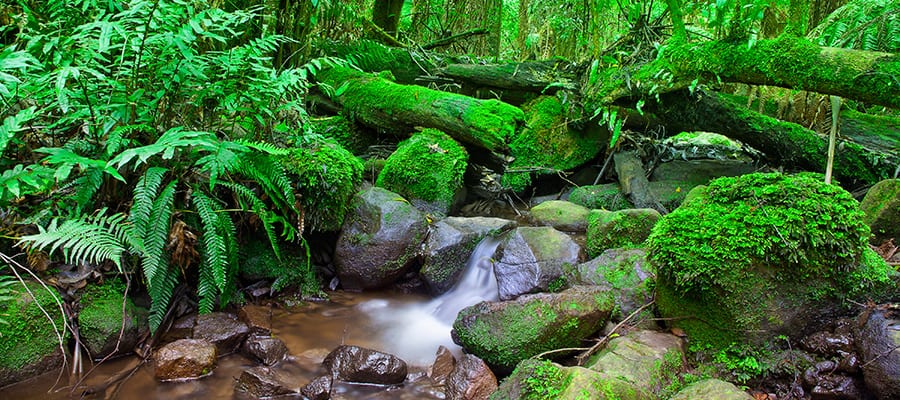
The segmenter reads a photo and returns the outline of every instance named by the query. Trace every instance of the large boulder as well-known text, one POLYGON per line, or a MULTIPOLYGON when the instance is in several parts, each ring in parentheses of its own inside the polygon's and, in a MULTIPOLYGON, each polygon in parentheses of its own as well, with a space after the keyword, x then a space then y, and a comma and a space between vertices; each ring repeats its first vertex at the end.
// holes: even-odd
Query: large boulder
MULTIPOLYGON (((608 249, 595 258, 587 262, 580 264, 573 270, 567 274, 567 283, 571 285, 592 285, 600 287, 610 292, 614 297, 617 306, 612 318, 621 320, 651 301, 653 297, 653 286, 655 271, 652 265, 646 260, 646 251, 640 248, 632 249, 608 249)), ((652 318, 652 310, 645 310, 646 316, 652 318)))
POLYGON ((556 200, 546 201, 534 206, 530 210, 530 215, 532 219, 537 225, 550 226, 562 231, 571 232, 584 232, 587 227, 587 217, 590 210, 583 206, 566 201, 556 200))
POLYGON ((434 129, 425 129, 398 144, 397 150, 387 159, 384 167, 377 178, 376 185, 399 194, 409 200, 420 210, 426 213, 443 216, 449 213, 453 205, 464 197, 463 176, 466 170, 468 155, 465 148, 441 131, 434 129))
POLYGON ((503 238, 498 249, 494 269, 499 287, 500 300, 508 300, 525 293, 547 291, 555 281, 561 287, 565 270, 578 264, 581 259, 581 248, 571 237, 551 227, 521 227, 507 233, 503 238))
POLYGON ((407 201, 397 194, 378 187, 371 187, 358 193, 353 201, 352 212, 348 217, 337 241, 334 259, 337 274, 343 287, 350 290, 374 289, 389 285, 405 274, 412 264, 427 233, 427 224, 424 216, 407 201))
POLYGON ((68 333, 65 329, 65 320, 58 303, 62 300, 54 288, 49 289, 36 283, 28 282, 24 285, 13 285, 8 299, 0 300, 0 316, 7 324, 0 324, 0 378, 0 387, 45 373, 62 366, 64 361, 64 355, 61 349, 60 339, 65 340, 68 333), (48 320, 44 310, 53 320, 48 320))
POLYGON ((420 273, 422 277, 428 285, 433 294, 441 294, 452 288, 458 281, 476 245, 487 236, 498 235, 516 226, 516 221, 496 218, 480 217, 467 218, 463 217, 449 217, 439 221, 431 226, 425 245, 423 261, 420 273))
POLYGON ((197 379, 211 374, 217 363, 217 350, 215 345, 204 340, 198 339, 181 339, 165 345, 156 351, 154 358, 156 378, 162 381, 183 380, 197 379))
POLYGON ((900 349, 900 310, 895 306, 883 305, 876 309, 865 311, 859 318, 860 326, 854 334, 856 345, 867 387, 880 399, 900 399, 900 349))
POLYGON ((99 359, 115 353, 119 355, 130 353, 136 344, 141 334, 149 329, 147 310, 136 306, 130 298, 125 297, 124 284, 117 280, 109 280, 105 283, 91 285, 86 288, 79 301, 80 310, 78 316, 78 325, 81 342, 93 358, 99 359))
POLYGON ((741 390, 732 383, 716 379, 706 379, 689 385, 674 395, 670 400, 752 400, 755 398, 746 392, 741 390))
POLYGON ((877 298, 888 289, 890 268, 868 246, 869 228, 862 222, 862 213, 853 197, 838 186, 824 184, 819 175, 807 174, 790 175, 757 173, 735 178, 719 178, 705 188, 694 189, 685 203, 659 221, 647 243, 649 258, 657 267, 657 304, 659 312, 675 326, 683 329, 697 346, 720 349, 735 343, 762 344, 779 335, 799 337, 819 329, 826 316, 841 312, 841 299, 861 296, 877 298))
POLYGON ((859 207, 864 213, 863 222, 870 226, 873 236, 871 241, 877 245, 886 240, 893 238, 900 241, 900 179, 890 179, 881 181, 869 189, 859 207))
POLYGON ((380 384, 400 384, 406 379, 408 371, 407 364, 402 360, 392 355, 356 346, 341 345, 327 355, 323 362, 324 367, 333 378, 340 380, 350 382, 380 384))
POLYGON ((482 302, 462 310, 454 323, 451 334, 454 341, 492 366, 505 370, 511 370, 519 361, 549 350, 566 347, 580 347, 583 341, 599 330, 608 319, 614 307, 613 299, 600 288, 579 286, 557 293, 544 293, 521 296, 515 300, 498 302, 482 302))
POLYGON ((660 213, 652 209, 628 209, 613 212, 604 210, 592 210, 588 216, 587 238, 585 247, 589 257, 596 257, 604 251, 611 248, 640 246, 647 238, 660 217, 660 213))

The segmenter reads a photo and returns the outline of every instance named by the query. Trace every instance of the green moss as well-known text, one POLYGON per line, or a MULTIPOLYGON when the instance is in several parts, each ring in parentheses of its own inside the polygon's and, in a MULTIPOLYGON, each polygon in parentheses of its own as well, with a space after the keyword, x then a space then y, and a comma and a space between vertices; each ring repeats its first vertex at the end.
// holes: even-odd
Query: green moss
POLYGON ((139 310, 130 298, 125 298, 125 284, 117 279, 110 279, 101 284, 92 284, 86 287, 79 301, 80 309, 78 316, 79 333, 86 346, 94 354, 100 353, 111 337, 117 337, 123 326, 123 311, 128 317, 124 326, 126 331, 137 329, 141 322, 133 319, 143 317, 143 323, 146 327, 146 310, 139 310), (123 310, 123 299, 125 303, 123 310))
POLYGON ((434 129, 425 129, 399 144, 397 149, 388 159, 375 184, 412 200, 418 199, 431 204, 426 211, 444 213, 448 212, 456 195, 462 188, 463 178, 467 165, 468 155, 465 149, 444 133, 434 129))
POLYGON ((868 191, 860 206, 864 213, 863 222, 870 226, 874 234, 873 241, 878 246, 882 242, 891 238, 896 238, 900 239, 900 180, 896 179, 891 179, 879 182, 868 191))
POLYGON ((376 138, 371 135, 343 115, 338 115, 333 117, 323 118, 316 118, 310 119, 310 124, 313 132, 327 138, 335 140, 336 142, 356 155, 359 155, 366 151, 368 147, 377 143, 376 138))
POLYGON ((572 190, 568 200, 573 203, 581 205, 590 209, 601 209, 611 211, 616 211, 624 209, 633 208, 633 206, 626 196, 621 193, 617 184, 605 184, 603 185, 591 185, 578 187, 572 190))
POLYGON ((308 229, 315 231, 335 231, 341 228, 350 201, 362 179, 363 164, 361 160, 339 145, 329 142, 322 142, 311 148, 296 148, 290 156, 284 159, 284 164, 289 173, 294 176, 298 192, 301 196, 299 200, 305 212, 305 222, 308 229))
POLYGON ((242 261, 239 266, 240 275, 246 279, 251 280, 267 279, 272 281, 271 287, 273 292, 278 292, 285 288, 292 286, 299 288, 302 295, 312 296, 319 294, 320 282, 309 262, 302 246, 292 245, 293 246, 281 245, 281 259, 277 258, 268 240, 253 239, 242 245, 240 249, 242 261))
POLYGON ((502 185, 516 191, 522 191, 530 183, 531 175, 541 173, 545 174, 574 168, 594 158, 602 147, 600 131, 577 132, 569 128, 567 122, 567 110, 558 98, 550 96, 542 96, 524 105, 526 125, 510 144, 510 153, 515 158, 502 178, 502 185))
POLYGON ((588 224, 585 248, 590 258, 598 257, 603 251, 612 248, 637 246, 644 242, 660 216, 655 210, 645 209, 629 209, 613 212, 602 210, 592 210, 588 217, 588 224))
POLYGON ((704 193, 693 198, 660 221, 647 242, 649 258, 658 268, 657 302, 660 310, 666 316, 691 315, 696 318, 680 320, 675 324, 686 330, 695 343, 710 344, 720 348, 750 335, 775 330, 783 321, 778 321, 771 309, 801 307, 822 299, 852 297, 867 294, 863 288, 887 284, 887 272, 883 266, 859 267, 867 247, 868 227, 862 222, 858 204, 851 195, 839 187, 822 183, 821 176, 813 174, 784 175, 776 174, 753 174, 732 178, 722 178, 712 181, 704 193), (741 327, 740 331, 722 327, 741 327))
MULTIPOLYGON (((61 301, 59 295, 52 288, 48 290, 38 284, 29 282, 27 286, 32 294, 28 294, 22 286, 16 286, 11 300, 0 303, 0 309, 7 323, 0 326, 0 368, 15 370, 40 360, 58 350, 60 345, 53 325, 42 312, 41 307, 48 313, 55 323, 56 329, 64 330, 65 324, 57 302, 61 301)), ((68 331, 61 331, 64 337, 68 335, 68 331)))

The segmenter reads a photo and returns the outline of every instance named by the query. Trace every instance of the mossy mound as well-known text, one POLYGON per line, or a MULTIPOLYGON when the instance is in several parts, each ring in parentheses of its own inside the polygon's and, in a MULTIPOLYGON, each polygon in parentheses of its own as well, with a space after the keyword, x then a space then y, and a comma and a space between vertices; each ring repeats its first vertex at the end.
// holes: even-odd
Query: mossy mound
POLYGON ((465 149, 450 137, 437 129, 425 129, 400 143, 397 149, 387 160, 377 179, 376 185, 387 189, 408 199, 422 211, 439 215, 446 215, 463 188, 463 176, 467 167, 468 155, 465 149))
POLYGON ((277 292, 287 287, 294 286, 301 290, 302 295, 310 295, 317 294, 319 289, 319 281, 311 264, 307 259, 304 247, 296 245, 279 244, 281 258, 277 257, 269 241, 264 239, 252 239, 240 247, 241 261, 239 268, 239 273, 241 277, 249 281, 266 280, 271 280, 271 291, 277 292))
POLYGON ((588 216, 588 223, 585 248, 590 258, 598 257, 603 251, 611 248, 632 247, 642 244, 650 234, 651 230, 660 218, 660 213, 652 209, 627 209, 613 212, 604 210, 592 210, 588 216))
POLYGON ((284 164, 289 173, 293 176, 305 215, 306 228, 313 231, 335 231, 340 229, 347 211, 347 206, 362 180, 363 164, 361 160, 339 145, 332 142, 323 142, 309 148, 296 148, 290 156, 284 159, 284 164))
POLYGON ((821 314, 835 311, 839 299, 863 295, 875 297, 890 284, 890 268, 867 247, 869 229, 862 221, 862 213, 853 197, 838 186, 824 184, 820 175, 810 174, 786 175, 775 173, 758 173, 732 178, 722 178, 712 181, 708 187, 695 189, 683 205, 660 220, 647 242, 649 258, 658 268, 657 305, 664 317, 696 317, 674 320, 673 324, 685 330, 695 346, 722 349, 734 343, 761 344, 780 334, 796 335, 814 327, 821 314))
POLYGON ((583 206, 575 204, 571 202, 558 200, 550 200, 537 205, 531 208, 530 215, 533 221, 538 225, 548 225, 562 231, 573 232, 585 232, 587 225, 587 217, 590 210, 583 206))
POLYGON ((314 133, 336 141, 336 142, 356 155, 364 153, 368 147, 377 143, 377 139, 359 126, 342 115, 338 115, 330 117, 310 119, 310 124, 314 133))
POLYGON ((583 186, 573 189, 569 196, 569 201, 576 204, 592 209, 601 209, 611 211, 616 211, 624 209, 633 208, 634 206, 620 190, 618 184, 613 183, 609 184, 583 186))
POLYGON ((877 245, 884 241, 892 238, 900 240, 900 179, 890 179, 879 182, 870 189, 859 206, 864 213, 863 220, 870 228, 873 234, 872 241, 877 245))
POLYGON ((55 328, 65 337, 68 333, 65 329, 65 322, 57 302, 61 299, 54 289, 47 289, 37 283, 27 282, 27 292, 24 287, 17 284, 12 287, 11 299, 0 303, 0 313, 8 324, 0 324, 0 386, 46 372, 61 365, 62 359, 59 352, 60 344, 55 328), (46 318, 45 310, 53 320, 53 324, 46 318))
POLYGON ((514 159, 501 180, 504 186, 518 192, 524 190, 531 182, 531 177, 536 173, 554 173, 574 168, 594 158, 603 147, 600 131, 593 131, 580 132, 570 129, 567 123, 567 109, 557 97, 542 96, 522 106, 525 113, 526 125, 510 144, 510 152, 514 159))
POLYGON ((118 354, 124 354, 130 352, 136 343, 140 332, 149 329, 147 318, 148 310, 136 306, 131 299, 125 297, 125 285, 120 280, 112 279, 102 284, 92 284, 86 288, 79 301, 81 308, 78 315, 79 334, 83 343, 94 359, 101 358, 113 353, 121 331, 122 342, 118 346, 118 354))

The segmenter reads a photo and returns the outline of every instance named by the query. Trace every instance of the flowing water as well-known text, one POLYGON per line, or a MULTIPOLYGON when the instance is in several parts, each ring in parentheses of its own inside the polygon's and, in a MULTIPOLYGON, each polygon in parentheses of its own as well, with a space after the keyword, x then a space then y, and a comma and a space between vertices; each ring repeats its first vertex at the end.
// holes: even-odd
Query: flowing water
MULTIPOLYGON (((289 377, 288 385, 299 388, 325 372, 320 365, 322 358, 332 349, 341 344, 357 345, 397 355, 411 366, 410 380, 400 387, 387 388, 379 386, 343 384, 335 385, 332 399, 442 399, 443 395, 424 376, 424 371, 433 362, 438 346, 445 346, 457 355, 462 350, 452 342, 450 331, 455 316, 463 308, 481 301, 497 299, 498 293, 491 260, 499 241, 488 237, 476 247, 457 286, 442 296, 432 299, 426 297, 393 293, 362 293, 332 292, 328 302, 303 304, 296 307, 273 310, 273 334, 284 341, 292 356, 276 365, 281 376, 289 377)), ((141 366, 113 392, 105 393, 110 398, 133 399, 196 399, 241 397, 234 394, 234 383, 242 371, 257 364, 238 354, 221 357, 213 374, 196 381, 162 383, 155 380, 151 364, 141 366)), ((80 391, 70 394, 65 377, 57 384, 58 373, 54 372, 26 382, 0 389, 0 399, 62 399, 80 396, 80 391)), ((84 380, 83 385, 96 385, 138 363, 136 357, 124 357, 101 364, 84 380)))

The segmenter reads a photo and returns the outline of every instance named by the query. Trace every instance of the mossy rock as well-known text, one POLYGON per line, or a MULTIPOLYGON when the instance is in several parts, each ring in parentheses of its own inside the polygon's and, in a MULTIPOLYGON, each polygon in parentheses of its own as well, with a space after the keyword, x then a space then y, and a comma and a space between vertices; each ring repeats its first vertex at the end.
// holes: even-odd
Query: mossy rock
POLYGON ((364 153, 368 147, 377 143, 377 138, 368 131, 342 115, 321 118, 314 118, 310 119, 311 128, 313 132, 327 138, 332 139, 355 155, 360 155, 364 153))
POLYGON ((590 258, 596 257, 609 248, 632 247, 641 245, 650 234, 651 230, 660 218, 660 213, 652 209, 628 209, 613 212, 604 210, 592 210, 588 216, 588 223, 586 243, 586 250, 590 258))
POLYGON ((697 186, 696 184, 688 181, 667 180, 663 181, 650 181, 650 191, 659 202, 668 210, 673 210, 682 204, 690 190, 697 186))
POLYGON ((889 239, 900 240, 900 178, 880 181, 869 190, 860 205, 860 209, 864 212, 863 222, 869 226, 873 235, 871 239, 874 244, 878 245, 889 239))
POLYGON ((716 379, 706 379, 695 383, 686 387, 673 396, 670 400, 753 400, 754 397, 740 389, 732 383, 716 379))
POLYGON ((514 158, 501 181, 504 186, 519 193, 531 184, 532 175, 536 173, 547 174, 572 169, 589 161, 596 156, 605 143, 600 130, 577 131, 570 128, 567 123, 568 119, 566 106, 555 96, 542 96, 522 106, 525 113, 525 126, 514 138, 510 144, 510 153, 514 158))
POLYGON ((69 334, 65 329, 65 320, 56 301, 61 301, 59 294, 52 288, 48 289, 37 283, 27 282, 27 292, 23 286, 16 284, 10 288, 14 291, 10 295, 11 299, 0 303, 0 313, 8 324, 0 324, 0 387, 36 376, 61 366, 63 361, 58 332, 66 340, 69 334), (44 311, 54 320, 51 324, 44 311))
POLYGON ((780 334, 793 336, 809 332, 824 315, 839 311, 842 298, 880 298, 891 286, 889 266, 868 248, 869 228, 862 222, 863 215, 853 197, 839 186, 823 184, 821 175, 809 174, 787 175, 775 173, 757 173, 740 177, 716 179, 705 189, 697 189, 683 205, 660 220, 647 242, 649 258, 657 267, 657 306, 663 317, 695 317, 673 319, 672 324, 685 330, 696 348, 724 349, 734 344, 762 345, 780 334))
POLYGON ((739 142, 731 139, 723 135, 711 132, 695 131, 691 132, 682 132, 663 141, 667 149, 665 160, 676 159, 688 160, 701 159, 732 160, 752 162, 754 157, 758 152, 752 151, 739 142))
POLYGON ((447 135, 437 129, 424 129, 398 145, 397 149, 387 160, 376 181, 376 185, 404 196, 423 212, 443 216, 448 214, 456 199, 459 199, 463 189, 463 176, 467 166, 468 154, 462 146, 447 135))
POLYGON ((362 181, 363 164, 360 159, 338 144, 326 141, 309 148, 296 148, 283 162, 289 174, 293 177, 305 215, 304 220, 307 228, 312 231, 335 231, 341 228, 349 203, 362 181))
POLYGON ((87 287, 79 300, 80 310, 78 316, 79 332, 82 342, 93 358, 97 359, 105 357, 114 353, 121 333, 121 341, 118 345, 118 354, 125 354, 130 353, 138 340, 141 333, 149 329, 147 317, 149 312, 145 309, 136 306, 130 298, 125 297, 125 286, 120 280, 112 279, 100 284, 92 284, 87 287))
MULTIPOLYGON (((617 248, 606 250, 599 256, 587 262, 580 264, 567 274, 566 280, 569 285, 591 285, 601 287, 609 291, 615 297, 616 307, 612 317, 620 321, 646 304, 653 300, 653 289, 655 282, 655 271, 653 266, 646 258, 646 250, 638 248, 632 249, 617 248)), ((652 325, 653 312, 649 309, 637 316, 636 320, 648 319, 648 327, 652 325)))
POLYGON ((317 292, 319 288, 319 282, 312 265, 307 259, 304 248, 297 244, 279 243, 280 259, 275 253, 270 242, 264 238, 253 238, 240 246, 241 261, 239 265, 239 273, 242 278, 249 281, 270 280, 272 292, 277 292, 290 286, 295 286, 300 289, 303 294, 311 294, 317 292))
POLYGON ((616 211, 635 207, 620 190, 618 184, 613 183, 609 184, 583 186, 573 189, 569 196, 568 201, 585 207, 591 209, 601 209, 611 211, 616 211))
POLYGON ((542 225, 551 226, 559 230, 569 232, 585 232, 587 225, 587 217, 590 211, 588 208, 567 201, 555 200, 551 200, 538 204, 530 209, 530 215, 532 220, 538 225, 542 225))
POLYGON ((491 366, 500 370, 510 371, 522 360, 549 350, 560 348, 582 346, 582 341, 597 331, 607 320, 614 306, 612 297, 597 287, 578 286, 559 293, 544 293, 521 296, 515 300, 489 303, 483 302, 466 308, 461 311, 453 325, 452 335, 454 342, 461 345, 469 352, 481 358, 491 366))

